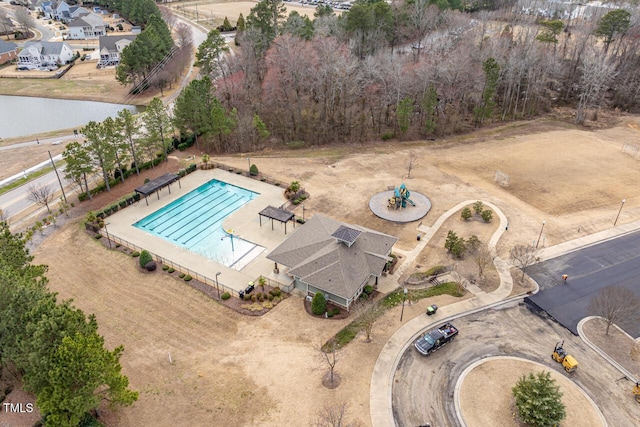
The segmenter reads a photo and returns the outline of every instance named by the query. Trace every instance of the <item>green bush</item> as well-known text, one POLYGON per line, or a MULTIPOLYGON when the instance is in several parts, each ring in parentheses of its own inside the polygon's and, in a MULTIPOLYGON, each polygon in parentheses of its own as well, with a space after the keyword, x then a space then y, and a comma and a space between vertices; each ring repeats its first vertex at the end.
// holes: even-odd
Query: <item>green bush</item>
POLYGON ((483 210, 481 214, 482 219, 486 222, 490 222, 492 221, 493 213, 491 210, 487 209, 488 210, 483 210))
POLYGON ((273 297, 277 297, 281 296, 282 291, 281 291, 279 287, 275 287, 269 292, 271 293, 275 296, 273 297))
POLYGON ((473 204, 473 208, 476 214, 480 215, 482 213, 484 206, 483 202, 481 201, 477 201, 473 204))
POLYGON ((392 139, 394 135, 393 134, 392 132, 387 132, 383 134, 382 133, 381 138, 384 142, 385 141, 392 139))
POLYGON ((230 299, 231 295, 227 292, 225 292, 221 294, 221 298, 222 300, 226 300, 230 299))
POLYGON ((262 292, 257 292, 256 295, 258 299, 262 297, 263 296, 262 292))
POLYGON ((340 309, 336 307, 335 307, 330 311, 335 315, 341 314, 340 313, 340 309))
POLYGON ((103 236, 101 234, 97 234, 93 237, 97 240, 98 240, 102 238, 103 236))
POLYGON ((373 291, 374 290, 373 286, 369 285, 366 285, 363 290, 363 291, 366 295, 370 295, 373 291))
POLYGON ((466 221, 467 220, 471 218, 472 214, 471 210, 467 207, 465 207, 461 212, 461 218, 466 221))
POLYGON ((169 270, 170 267, 168 265, 164 264, 163 263, 162 270, 165 271, 169 270))
POLYGON ((249 294, 244 294, 243 299, 245 301, 250 301, 251 297, 251 295, 249 294))
POLYGON ((185 277, 185 274, 183 273, 181 273, 177 276, 182 279, 185 277))
POLYGON ((153 260, 153 258, 151 254, 146 250, 142 250, 140 254, 139 261, 139 263, 140 267, 145 268, 146 264, 153 260))
POLYGON ((322 315, 325 313, 326 309, 326 300, 322 292, 316 292, 312 300, 311 305, 311 309, 313 314, 316 315, 322 315))
POLYGON ((304 141, 296 140, 297 141, 293 141, 286 143, 287 147, 292 150, 301 149, 305 147, 305 143, 304 141))
POLYGON ((259 172, 258 169, 258 167, 254 164, 253 163, 250 167, 250 175, 253 176, 257 176, 259 172))
POLYGON ((139 257, 140 256, 140 252, 136 251, 135 251, 131 253, 131 256, 135 258, 135 257, 139 257))
POLYGON ((166 271, 169 273, 174 273, 175 271, 176 270, 172 267, 171 267, 166 271))
POLYGON ((180 143, 178 146, 178 150, 183 151, 187 149, 188 147, 186 143, 180 143))
POLYGON ((445 267, 440 265, 439 265, 431 268, 424 273, 425 276, 432 276, 440 274, 444 272, 445 272, 445 267))
POLYGON ((192 280, 192 277, 189 275, 185 275, 183 278, 184 281, 188 281, 187 282, 192 280))
POLYGON ((150 180, 149 178, 145 178, 144 183, 145 184, 151 181, 150 180))
POLYGON ((256 302, 257 300, 256 294, 251 295, 251 298, 250 298, 252 302, 256 302))
POLYGON ((268 298, 269 301, 273 301, 274 300, 274 296, 273 294, 269 294, 267 298, 268 298))
POLYGON ((333 312, 328 312, 327 315, 328 318, 332 318, 334 316, 333 312))

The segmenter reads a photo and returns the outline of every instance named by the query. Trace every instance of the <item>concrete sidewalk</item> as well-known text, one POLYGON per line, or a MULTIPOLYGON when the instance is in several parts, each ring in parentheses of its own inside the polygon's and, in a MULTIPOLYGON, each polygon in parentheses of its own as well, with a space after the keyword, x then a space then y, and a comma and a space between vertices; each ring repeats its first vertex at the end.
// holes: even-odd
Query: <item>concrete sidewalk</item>
MULTIPOLYGON (((401 357, 407 349, 420 334, 438 324, 521 298, 521 295, 508 298, 512 291, 513 284, 509 268, 509 262, 498 257, 496 251, 496 246, 508 224, 506 216, 497 206, 487 202, 482 202, 496 213, 501 222, 489 242, 489 249, 494 258, 494 265, 500 277, 500 285, 495 291, 488 293, 471 286, 467 289, 473 293, 475 297, 442 307, 434 316, 419 316, 409 321, 394 333, 382 349, 373 370, 370 386, 370 406, 371 424, 375 427, 395 426, 392 404, 393 379, 401 357)), ((614 238, 640 229, 640 221, 616 227, 538 251, 538 257, 542 260, 556 257, 602 241, 614 238)), ((429 241, 446 220, 464 207, 476 202, 476 200, 468 200, 459 203, 446 212, 430 227, 422 225, 417 229, 424 234, 420 242, 410 251, 395 250, 406 258, 392 277, 396 286, 399 278, 427 245, 429 241)))

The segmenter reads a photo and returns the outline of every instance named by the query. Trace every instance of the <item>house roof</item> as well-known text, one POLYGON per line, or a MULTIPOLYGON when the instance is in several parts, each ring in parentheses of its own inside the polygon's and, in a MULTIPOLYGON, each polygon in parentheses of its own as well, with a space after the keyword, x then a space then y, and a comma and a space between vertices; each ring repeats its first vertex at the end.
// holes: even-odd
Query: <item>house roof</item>
POLYGON ((138 36, 134 35, 120 35, 116 36, 99 36, 99 50, 102 51, 106 49, 110 51, 116 51, 116 43, 121 40, 126 40, 133 41, 138 36))
MULTIPOLYGON (((27 51, 31 47, 36 48, 41 55, 60 55, 62 51, 64 45, 68 45, 64 42, 58 42, 36 41, 30 41, 25 43, 23 47, 23 51, 27 51)), ((23 56, 23 52, 21 50, 20 55, 23 56)))
POLYGON ((0 54, 1 54, 13 51, 17 49, 17 45, 15 43, 11 42, 7 42, 1 39, 0 40, 0 54))
POLYGON ((290 268, 289 273, 314 287, 346 299, 351 299, 369 277, 380 275, 386 263, 391 258, 387 257, 398 238, 355 225, 345 224, 317 213, 266 257, 290 268), (350 247, 341 237, 353 238, 350 247))
POLYGON ((103 26, 105 25, 104 20, 99 15, 92 13, 76 18, 70 23, 69 22, 69 27, 83 27, 87 26, 93 28, 103 26))

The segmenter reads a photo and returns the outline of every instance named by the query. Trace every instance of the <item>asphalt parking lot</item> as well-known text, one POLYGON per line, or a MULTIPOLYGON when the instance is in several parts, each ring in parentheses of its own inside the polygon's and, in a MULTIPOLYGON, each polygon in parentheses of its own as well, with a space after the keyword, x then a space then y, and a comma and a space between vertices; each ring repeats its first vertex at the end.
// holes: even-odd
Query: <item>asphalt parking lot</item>
MULTIPOLYGON (((548 260, 530 267, 527 272, 539 284, 540 292, 527 298, 527 302, 539 307, 572 332, 577 335, 577 324, 583 318, 589 315, 588 308, 591 299, 602 289, 610 285, 622 286, 632 291, 640 297, 640 232, 633 232, 559 257, 548 260), (565 284, 560 277, 565 273, 569 276, 565 284)), ((640 338, 640 324, 619 325, 634 338, 640 338)))

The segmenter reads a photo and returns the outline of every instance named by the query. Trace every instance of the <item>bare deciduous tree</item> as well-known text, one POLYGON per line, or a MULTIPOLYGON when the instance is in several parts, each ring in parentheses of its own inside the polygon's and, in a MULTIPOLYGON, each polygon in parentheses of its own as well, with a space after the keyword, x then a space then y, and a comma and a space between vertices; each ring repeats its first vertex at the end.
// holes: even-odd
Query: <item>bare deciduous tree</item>
POLYGON ((534 246, 526 244, 518 244, 511 249, 510 254, 510 258, 511 262, 514 266, 522 271, 522 275, 521 279, 524 279, 524 276, 528 267, 533 264, 536 260, 535 254, 536 250, 534 246))
POLYGON ((348 420, 348 404, 345 402, 338 402, 334 404, 327 403, 322 409, 317 412, 316 419, 309 425, 312 427, 359 427, 363 424, 358 420, 348 420))
POLYGON ((575 122, 582 125, 586 119, 586 113, 587 109, 593 109, 597 112, 608 88, 616 73, 615 67, 609 63, 606 57, 591 51, 591 54, 584 57, 581 68, 582 74, 579 85, 580 90, 575 122))
POLYGON ((49 204, 53 201, 54 193, 50 186, 46 185, 42 186, 31 185, 28 189, 27 199, 34 203, 46 207, 48 212, 51 213, 50 209, 49 204))
POLYGON ((169 31, 173 31, 174 28, 178 22, 178 20, 176 16, 172 10, 168 7, 164 6, 159 6, 162 18, 167 25, 169 29, 169 31))
POLYGON ((35 28, 35 22, 27 8, 19 7, 15 12, 14 17, 25 37, 28 37, 30 34, 32 29, 35 28))
POLYGON ((610 326, 615 323, 621 326, 632 324, 640 320, 640 298, 632 291, 624 287, 612 285, 606 287, 593 297, 589 305, 588 310, 589 314, 604 318, 607 324, 605 335, 608 335, 610 326))
POLYGON ((411 178, 411 172, 414 168, 416 166, 418 157, 416 152, 412 151, 409 153, 409 157, 407 163, 407 167, 408 173, 407 178, 411 178))
POLYGON ((2 8, 0 8, 0 34, 7 34, 13 31, 13 24, 6 10, 2 8))
POLYGON ((474 262, 478 268, 478 273, 479 277, 482 277, 485 270, 492 264, 493 258, 491 254, 487 245, 482 242, 483 241, 478 240, 478 244, 472 245, 468 243, 468 252, 474 262))
POLYGON ((337 346, 336 341, 332 340, 327 344, 327 348, 323 348, 321 345, 319 349, 323 359, 327 364, 329 368, 328 374, 323 381, 323 385, 328 388, 335 388, 339 386, 340 382, 340 378, 335 372, 335 367, 339 359, 336 348, 337 346))
POLYGON ((193 35, 191 27, 187 23, 181 22, 176 25, 175 30, 175 38, 176 44, 182 47, 190 46, 193 42, 193 35))

